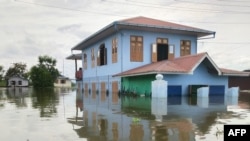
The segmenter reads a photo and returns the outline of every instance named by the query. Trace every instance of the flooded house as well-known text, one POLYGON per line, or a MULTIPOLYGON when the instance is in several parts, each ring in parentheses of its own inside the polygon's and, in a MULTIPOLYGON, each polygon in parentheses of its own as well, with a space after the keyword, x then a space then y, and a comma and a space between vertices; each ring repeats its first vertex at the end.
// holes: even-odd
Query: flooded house
POLYGON ((249 73, 219 68, 206 51, 198 54, 197 47, 197 40, 211 38, 215 38, 215 32, 208 30, 198 28, 141 16, 137 17, 115 21, 90 36, 71 49, 81 51, 80 57, 75 55, 75 59, 81 59, 84 77, 82 81, 85 94, 92 94, 93 98, 100 93, 105 97, 109 95, 109 91, 112 91, 112 95, 114 102, 117 98, 117 92, 131 93, 138 95, 151 96, 151 84, 157 74, 162 74, 164 80, 168 82, 167 90, 169 95, 188 95, 196 92, 198 87, 209 87, 209 94, 224 94, 229 87, 228 82, 230 76, 249 76, 249 73))
POLYGON ((8 87, 28 87, 29 85, 29 81, 25 78, 21 76, 13 76, 9 78, 8 81, 8 87))
POLYGON ((70 88, 71 86, 71 81, 68 77, 61 75, 59 75, 55 81, 54 84, 55 87, 65 87, 70 88))

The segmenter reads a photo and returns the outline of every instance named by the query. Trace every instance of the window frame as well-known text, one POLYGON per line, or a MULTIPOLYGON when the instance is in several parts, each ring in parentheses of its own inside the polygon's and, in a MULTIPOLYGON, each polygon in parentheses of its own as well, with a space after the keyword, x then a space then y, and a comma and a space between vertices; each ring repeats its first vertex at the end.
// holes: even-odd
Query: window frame
POLYGON ((91 50, 91 67, 94 68, 95 66, 95 51, 93 47, 91 50))
POLYGON ((133 62, 143 62, 143 36, 131 35, 130 38, 130 61, 133 62))
POLYGON ((84 68, 86 71, 87 67, 87 54, 85 53, 83 55, 83 60, 84 58, 83 62, 84 68))
POLYGON ((106 48, 104 43, 102 43, 99 47, 97 54, 97 66, 100 66, 107 65, 107 48, 106 48))
POLYGON ((112 63, 117 63, 118 59, 118 52, 117 54, 118 48, 118 42, 116 37, 112 39, 112 63))
POLYGON ((184 56, 192 54, 191 53, 191 40, 181 40, 180 43, 180 56, 184 56))

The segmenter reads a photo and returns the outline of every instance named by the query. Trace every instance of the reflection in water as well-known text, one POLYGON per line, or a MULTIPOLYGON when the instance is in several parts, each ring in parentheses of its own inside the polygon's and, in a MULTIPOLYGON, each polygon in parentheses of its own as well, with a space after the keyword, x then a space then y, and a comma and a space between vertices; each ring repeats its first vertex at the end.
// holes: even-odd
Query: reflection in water
POLYGON ((18 108, 25 107, 27 107, 27 102, 26 104, 25 98, 29 93, 28 91, 29 89, 25 87, 24 88, 16 87, 11 88, 13 87, 6 89, 6 97, 7 97, 9 102, 11 102, 15 103, 18 108))
POLYGON ((108 96, 106 102, 96 96, 94 99, 90 96, 84 98, 84 104, 85 110, 89 113, 96 113, 93 115, 84 115, 83 118, 91 121, 88 121, 88 125, 84 127, 88 134, 82 137, 97 139, 93 137, 98 131, 94 130, 96 125, 95 120, 103 121, 102 129, 99 122, 98 124, 101 135, 100 137, 104 135, 108 135, 110 136, 101 139, 118 140, 128 140, 132 141, 137 140, 148 140, 163 141, 167 140, 172 141, 187 141, 204 140, 209 139, 205 136, 212 136, 212 139, 221 140, 222 136, 218 136, 221 128, 224 124, 218 124, 219 115, 223 115, 225 113, 235 117, 232 113, 228 113, 227 109, 228 105, 237 104, 238 97, 211 96, 203 98, 201 97, 176 97, 160 98, 136 97, 122 96, 120 103, 116 104, 113 103, 108 96), (117 124, 114 131, 114 123, 117 124), (213 130, 210 128, 216 128, 213 130))
POLYGON ((133 121, 130 125, 130 135, 129 137, 130 141, 143 141, 144 132, 143 125, 139 123, 133 123, 133 121))
POLYGON ((37 89, 33 89, 32 97, 33 105, 31 105, 35 108, 38 108, 40 111, 40 116, 43 117, 50 117, 57 113, 57 109, 56 106, 57 106, 59 101, 58 98, 58 93, 55 93, 54 89, 52 88, 35 88, 37 89))
POLYGON ((123 96, 119 97, 117 93, 109 91, 109 95, 102 91, 94 93, 85 94, 82 88, 73 91, 62 89, 34 89, 30 88, 13 90, 3 88, 0 92, 0 118, 1 132, 0 140, 78 140, 76 139, 97 141, 101 140, 124 141, 208 141, 212 140, 216 141, 223 140, 223 125, 234 123, 249 124, 250 116, 250 95, 247 93, 242 93, 237 97, 211 96, 206 98, 188 97, 170 97, 163 99, 155 99, 147 97, 137 97, 123 96), (115 101, 111 96, 116 96, 115 101), (12 136, 14 131, 15 136, 12 136))

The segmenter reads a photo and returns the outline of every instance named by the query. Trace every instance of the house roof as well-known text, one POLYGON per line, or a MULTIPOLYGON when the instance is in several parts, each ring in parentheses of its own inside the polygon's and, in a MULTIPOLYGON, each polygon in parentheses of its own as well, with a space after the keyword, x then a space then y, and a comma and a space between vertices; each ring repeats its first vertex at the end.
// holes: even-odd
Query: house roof
POLYGON ((134 76, 140 75, 155 74, 159 73, 164 74, 193 74, 194 70, 203 62, 205 63, 209 72, 218 74, 219 75, 226 75, 226 76, 230 75, 241 76, 241 75, 245 76, 249 76, 249 73, 242 72, 238 71, 224 69, 220 69, 213 61, 207 53, 205 52, 206 53, 201 53, 194 55, 189 55, 173 59, 174 60, 165 60, 149 64, 139 67, 129 70, 113 75, 114 77, 119 76, 121 77, 134 76))
POLYGON ((106 37, 119 31, 120 30, 126 29, 133 30, 147 31, 154 32, 169 33, 184 34, 196 36, 198 38, 199 38, 210 35, 215 35, 215 32, 198 28, 183 25, 169 22, 150 18, 139 16, 140 17, 136 17, 122 20, 116 21, 112 23, 100 30, 84 40, 74 47, 73 46, 72 50, 82 50, 82 49, 87 47, 106 37))
POLYGON ((78 54, 71 54, 70 56, 66 57, 66 59, 71 60, 81 60, 82 58, 82 54, 80 53, 78 54))
POLYGON ((212 34, 215 32, 202 29, 189 26, 178 24, 170 22, 154 19, 140 16, 140 17, 131 18, 118 21, 119 24, 128 25, 141 26, 158 28, 164 29, 175 30, 188 31, 193 32, 200 33, 199 36, 205 36, 207 34, 212 34))
POLYGON ((10 79, 7 80, 11 80, 16 78, 27 81, 29 80, 27 79, 22 76, 15 75, 8 78, 10 79))
POLYGON ((115 76, 132 76, 136 75, 153 74, 161 73, 164 74, 192 74, 196 67, 204 60, 209 60, 210 64, 214 70, 216 70, 219 75, 221 73, 220 70, 211 59, 208 55, 207 53, 198 53, 200 54, 193 55, 189 55, 173 59, 174 60, 165 60, 149 64, 133 69, 114 75, 115 76))
POLYGON ((250 76, 250 72, 247 72, 234 70, 222 68, 220 68, 221 71, 223 75, 228 76, 250 76))
POLYGON ((57 79, 61 79, 68 80, 69 78, 65 76, 60 74, 57 78, 57 79))

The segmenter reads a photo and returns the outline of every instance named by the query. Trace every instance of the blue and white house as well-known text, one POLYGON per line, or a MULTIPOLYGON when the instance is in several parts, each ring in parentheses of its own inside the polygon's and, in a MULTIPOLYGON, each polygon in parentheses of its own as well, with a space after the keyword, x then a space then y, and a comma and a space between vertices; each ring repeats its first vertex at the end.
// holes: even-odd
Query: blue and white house
POLYGON ((210 93, 219 94, 224 94, 228 88, 228 77, 233 75, 238 76, 249 76, 249 73, 245 73, 238 71, 233 71, 219 68, 212 59, 206 52, 202 53, 197 53, 197 39, 201 40, 205 38, 215 38, 215 32, 198 28, 177 24, 155 19, 144 17, 136 17, 127 19, 115 21, 90 36, 71 49, 74 50, 81 50, 81 54, 83 73, 83 87, 85 94, 92 94, 92 98, 93 96, 100 93, 105 97, 112 91, 114 101, 117 99, 116 92, 124 92, 133 93, 141 95, 150 95, 151 91, 151 81, 155 80, 155 75, 159 73, 163 75, 163 79, 168 82, 168 93, 174 95, 186 95, 191 93, 199 87, 204 86, 209 86, 210 93))

